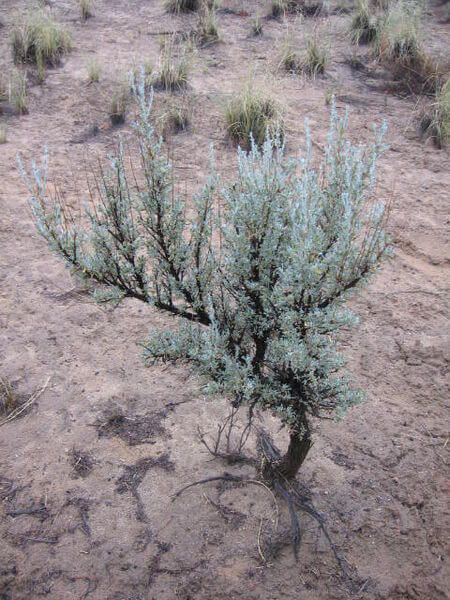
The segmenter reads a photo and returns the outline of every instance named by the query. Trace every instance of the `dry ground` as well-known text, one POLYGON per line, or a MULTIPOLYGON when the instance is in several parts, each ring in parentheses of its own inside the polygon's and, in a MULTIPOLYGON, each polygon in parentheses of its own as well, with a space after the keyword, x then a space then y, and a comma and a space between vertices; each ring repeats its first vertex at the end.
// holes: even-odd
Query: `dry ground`
MULTIPOLYGON (((448 597, 448 506, 445 495, 448 474, 447 379, 448 190, 450 181, 448 153, 419 141, 412 118, 416 100, 385 92, 385 79, 352 70, 347 61, 352 51, 345 34, 350 17, 343 13, 290 24, 301 45, 306 31, 317 26, 330 47, 331 63, 326 77, 312 81, 276 73, 277 53, 285 30, 282 22, 266 21, 262 38, 249 37, 251 20, 263 3, 223 0, 223 6, 245 13, 219 13, 223 42, 197 52, 189 92, 194 112, 191 130, 169 141, 182 191, 191 192, 204 178, 210 142, 215 142, 220 172, 231 174, 235 154, 224 137, 223 105, 250 73, 282 101, 285 109, 289 150, 293 152, 301 145, 304 117, 308 117, 320 147, 327 129, 326 95, 335 91, 339 109, 349 104, 354 138, 366 140, 372 122, 388 121, 390 149, 381 162, 380 196, 394 200, 390 229, 396 254, 354 304, 362 323, 345 348, 356 379, 368 392, 368 402, 351 410, 341 423, 324 422, 300 478, 327 519, 330 533, 348 562, 351 578, 343 577, 327 545, 309 522, 298 563, 287 544, 269 550, 263 535, 274 515, 272 500, 264 489, 217 485, 195 488, 173 503, 170 497, 182 484, 227 471, 252 474, 248 467, 227 466, 212 460, 198 440, 197 426, 210 432, 226 412, 226 401, 205 400, 188 367, 144 368, 138 344, 149 329, 163 323, 163 317, 131 300, 112 312, 93 305, 32 227, 24 188, 16 169, 16 153, 37 158, 45 142, 51 148, 51 175, 63 184, 69 199, 75 198, 75 183, 83 185, 82 159, 111 150, 118 134, 128 135, 129 127, 110 130, 105 106, 113 81, 143 59, 157 60, 158 32, 190 29, 196 17, 165 15, 161 0, 97 0, 94 18, 81 25, 74 0, 53 0, 55 14, 73 29, 75 48, 60 67, 50 71, 43 86, 32 86, 29 116, 7 116, 9 143, 0 146, 0 350, 1 376, 11 380, 18 394, 28 397, 50 378, 49 384, 26 415, 0 427, 0 599, 72 599, 113 600, 164 599, 338 599, 440 600, 448 597), (87 85, 86 66, 94 55, 103 69, 100 84, 87 85), (261 561, 257 540, 262 522, 261 549, 268 563, 261 561), (90 137, 93 125, 99 126, 98 135, 90 137)), ((0 69, 12 67, 7 39, 14 11, 26 2, 1 0, 0 69)), ((426 28, 428 45, 436 54, 448 52, 445 26, 430 11, 426 28)), ((164 94, 156 94, 156 111, 161 110, 164 94)), ((286 440, 270 422, 280 445, 286 440)))

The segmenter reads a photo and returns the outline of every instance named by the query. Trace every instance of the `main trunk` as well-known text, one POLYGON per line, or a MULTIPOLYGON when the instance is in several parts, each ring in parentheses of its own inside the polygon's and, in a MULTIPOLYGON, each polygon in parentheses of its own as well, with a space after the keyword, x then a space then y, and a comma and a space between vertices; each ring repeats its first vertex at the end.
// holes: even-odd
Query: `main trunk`
POLYGON ((291 433, 289 444, 287 451, 278 464, 277 463, 276 469, 281 475, 288 479, 293 479, 303 463, 311 447, 312 443, 309 431, 305 431, 301 434, 295 432, 291 433))

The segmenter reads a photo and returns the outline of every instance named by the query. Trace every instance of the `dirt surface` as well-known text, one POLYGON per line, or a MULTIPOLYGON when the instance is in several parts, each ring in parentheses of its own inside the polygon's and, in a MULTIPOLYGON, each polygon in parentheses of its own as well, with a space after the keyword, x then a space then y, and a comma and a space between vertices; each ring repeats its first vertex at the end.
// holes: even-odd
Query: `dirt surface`
MULTIPOLYGON (((385 74, 367 69, 366 49, 352 49, 346 36, 350 15, 335 13, 302 20, 290 18, 291 30, 301 46, 313 27, 330 46, 331 62, 326 76, 313 81, 277 72, 277 52, 286 30, 281 21, 263 21, 264 33, 257 39, 250 35, 252 17, 268 10, 261 2, 224 0, 219 17, 223 42, 197 51, 188 93, 193 111, 191 128, 168 139, 182 192, 190 193, 204 180, 210 144, 215 142, 219 171, 231 175, 235 153, 224 137, 223 106, 250 74, 284 104, 288 151, 298 151, 307 116, 320 152, 326 136, 328 113, 325 98, 335 92, 339 111, 349 104, 354 139, 367 140, 372 122, 388 121, 390 149, 381 162, 379 197, 393 200, 390 228, 396 255, 353 303, 362 323, 344 347, 356 380, 368 393, 367 402, 352 409, 341 423, 324 422, 317 428, 314 445, 299 478, 327 520, 329 532, 348 565, 348 577, 342 574, 327 543, 313 522, 304 519, 304 541, 296 563, 287 537, 273 534, 276 513, 271 495, 261 486, 215 482, 188 490, 174 501, 172 495, 181 487, 197 479, 228 473, 254 477, 250 465, 228 465, 212 459, 198 439, 198 428, 211 434, 228 409, 225 400, 206 400, 188 367, 144 367, 139 345, 149 329, 173 322, 132 300, 110 311, 95 305, 34 230, 27 205, 27 195, 16 169, 16 154, 38 158, 45 143, 51 150, 51 178, 62 184, 68 199, 76 203, 77 186, 83 187, 83 162, 112 150, 118 135, 129 136, 129 125, 111 130, 105 108, 114 82, 131 67, 147 59, 157 62, 159 31, 188 31, 195 23, 195 15, 175 17, 165 14, 160 0, 96 0, 95 17, 81 24, 74 0, 52 0, 54 13, 73 30, 74 48, 60 67, 50 70, 43 86, 31 86, 28 116, 5 115, 9 141, 0 147, 0 376, 9 379, 20 398, 28 398, 50 380, 26 414, 0 427, 0 599, 5 600, 58 599, 124 600, 339 599, 440 600, 448 597, 448 410, 448 226, 449 154, 420 141, 413 122, 417 98, 388 94, 385 74), (87 65, 94 56, 102 68, 100 84, 87 85, 87 65), (362 58, 364 68, 352 69, 352 53, 362 58)), ((15 0, 0 1, 0 71, 12 68, 8 39, 14 11, 27 3, 15 0)), ((426 43, 435 55, 449 53, 446 26, 431 10, 426 20, 426 43)), ((287 441, 274 420, 265 420, 280 447, 287 441)), ((286 529, 289 515, 280 507, 278 533, 286 529)), ((166 94, 157 92, 155 114, 161 114, 166 94)))

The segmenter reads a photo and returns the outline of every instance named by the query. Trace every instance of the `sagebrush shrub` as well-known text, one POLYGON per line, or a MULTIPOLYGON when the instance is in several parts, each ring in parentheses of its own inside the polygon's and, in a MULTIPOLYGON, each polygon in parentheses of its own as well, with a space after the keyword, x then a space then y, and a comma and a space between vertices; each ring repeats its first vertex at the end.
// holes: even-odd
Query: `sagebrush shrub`
POLYGON ((40 167, 33 162, 30 180, 20 167, 29 187, 31 210, 39 232, 71 268, 103 285, 104 291, 95 293, 98 300, 116 302, 131 296, 178 318, 179 329, 152 330, 144 348, 147 361, 189 360, 207 384, 208 392, 228 397, 235 407, 246 405, 251 416, 255 410, 269 411, 278 417, 291 434, 287 453, 275 467, 285 478, 293 478, 311 446, 311 419, 343 414, 348 407, 361 400, 361 393, 354 390, 342 370, 344 362, 337 345, 337 333, 355 321, 345 301, 375 271, 386 252, 385 224, 386 208, 375 196, 376 165, 382 146, 380 137, 368 148, 352 144, 347 135, 347 117, 339 117, 333 104, 328 140, 323 158, 318 161, 313 158, 309 129, 306 134, 306 152, 302 158, 289 159, 279 139, 268 138, 260 150, 255 144, 249 152, 237 151, 237 175, 231 183, 220 182, 214 172, 186 210, 185 200, 173 191, 173 172, 160 139, 156 138, 150 119, 151 103, 145 94, 145 82, 134 88, 141 112, 135 128, 140 158, 140 173, 130 169, 122 145, 111 161, 110 172, 100 174, 97 183, 99 196, 95 210, 89 210, 81 223, 68 216, 61 194, 54 198, 47 186, 47 156, 40 167))

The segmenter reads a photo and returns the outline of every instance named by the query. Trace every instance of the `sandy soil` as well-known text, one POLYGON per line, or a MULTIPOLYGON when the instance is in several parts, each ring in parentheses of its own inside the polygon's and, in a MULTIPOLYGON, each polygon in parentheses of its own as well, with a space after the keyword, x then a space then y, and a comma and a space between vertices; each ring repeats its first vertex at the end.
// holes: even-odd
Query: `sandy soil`
MULTIPOLYGON (((9 600, 42 598, 107 600, 174 599, 338 599, 440 600, 448 597, 448 435, 446 402, 448 398, 448 192, 450 180, 448 154, 420 141, 414 127, 415 100, 386 93, 384 79, 351 69, 347 62, 352 50, 346 38, 349 16, 344 14, 290 22, 293 33, 301 44, 314 26, 330 44, 331 62, 326 78, 310 81, 277 73, 276 55, 285 31, 281 22, 266 21, 262 38, 249 37, 252 16, 266 9, 262 3, 224 0, 223 6, 249 13, 220 12, 223 42, 197 52, 189 92, 194 110, 192 129, 170 139, 170 147, 183 190, 189 193, 203 180, 211 140, 216 144, 220 171, 232 173, 234 152, 224 138, 223 105, 251 72, 284 103, 289 150, 293 152, 301 145, 304 117, 308 117, 319 145, 325 140, 327 122, 326 96, 334 91, 340 109, 349 104, 354 138, 367 139, 372 122, 388 121, 390 149, 381 163, 380 196, 393 201, 390 229, 396 255, 354 303, 362 323, 345 346, 354 377, 368 393, 367 402, 351 410, 341 423, 322 423, 300 478, 326 518, 330 534, 348 563, 349 578, 344 576, 315 524, 305 520, 304 540, 297 563, 288 543, 270 549, 263 536, 275 514, 268 491, 255 486, 233 487, 222 483, 194 488, 173 503, 174 491, 196 479, 228 472, 252 476, 251 467, 226 465, 212 459, 198 440, 197 427, 211 432, 226 413, 226 400, 205 400, 188 367, 144 368, 139 344, 150 328, 171 322, 147 307, 130 300, 112 312, 96 307, 32 228, 26 194, 16 169, 16 153, 38 158, 44 143, 51 149, 51 173, 65 188, 68 199, 75 199, 75 180, 83 187, 82 160, 111 150, 118 135, 130 135, 128 126, 111 130, 105 110, 112 83, 133 64, 158 57, 158 31, 189 30, 196 18, 166 16, 160 0, 97 0, 94 18, 81 25, 74 0, 54 0, 54 13, 72 29, 75 47, 62 66, 49 72, 44 86, 32 86, 29 115, 6 116, 9 142, 0 147, 0 376, 9 378, 18 394, 27 397, 51 380, 26 415, 0 427, 0 599, 9 600), (86 66, 94 56, 102 67, 101 83, 87 86, 86 66), (96 136, 89 136, 94 124, 100 129, 96 136)), ((1 0, 0 69, 12 68, 7 39, 15 9, 26 2, 1 0)), ((429 45, 436 54, 448 52, 445 27, 431 12, 426 28, 429 45)), ((286 441, 274 422, 266 421, 281 446, 286 441)), ((157 93, 155 110, 161 112, 165 94, 157 93)), ((280 511, 280 529, 287 525, 287 515, 280 511)))

